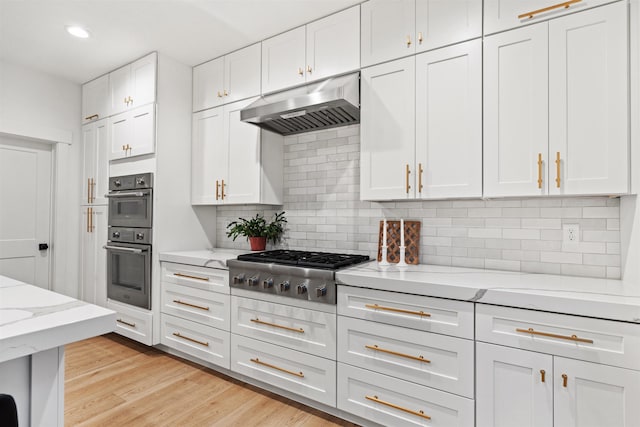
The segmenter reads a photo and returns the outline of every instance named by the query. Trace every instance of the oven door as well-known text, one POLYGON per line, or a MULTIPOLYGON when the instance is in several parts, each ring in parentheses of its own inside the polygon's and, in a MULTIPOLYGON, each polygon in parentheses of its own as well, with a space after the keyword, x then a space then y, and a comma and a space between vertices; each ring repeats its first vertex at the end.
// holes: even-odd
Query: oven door
POLYGON ((108 223, 110 226, 123 227, 152 228, 152 189, 145 189, 143 190, 121 191, 113 191, 106 195, 109 200, 109 206, 108 223))
POLYGON ((107 251, 107 295, 110 299, 147 309, 151 309, 151 245, 110 242, 104 247, 107 251))

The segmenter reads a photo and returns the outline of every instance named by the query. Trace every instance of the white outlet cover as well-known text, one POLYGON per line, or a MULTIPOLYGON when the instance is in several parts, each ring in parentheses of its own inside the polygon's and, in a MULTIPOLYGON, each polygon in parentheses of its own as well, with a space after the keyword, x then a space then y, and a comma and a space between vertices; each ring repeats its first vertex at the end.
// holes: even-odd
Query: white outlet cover
POLYGON ((579 250, 580 236, 580 228, 578 224, 564 224, 563 229, 562 250, 568 252, 576 252, 579 250), (575 236, 573 240, 571 236, 575 236))

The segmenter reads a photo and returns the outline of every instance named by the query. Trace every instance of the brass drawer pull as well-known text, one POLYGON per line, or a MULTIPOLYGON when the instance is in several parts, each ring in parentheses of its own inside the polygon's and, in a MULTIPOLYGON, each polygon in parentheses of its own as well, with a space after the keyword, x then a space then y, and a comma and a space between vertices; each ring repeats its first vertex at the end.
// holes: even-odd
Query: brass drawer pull
POLYGON ((136 327, 136 324, 134 323, 130 323, 121 319, 116 319, 117 322, 134 328, 136 327))
POLYGON ((579 2, 583 0, 570 0, 565 2, 550 6, 529 12, 522 14, 518 15, 518 19, 528 18, 531 19, 536 15, 542 13, 556 9, 564 7, 565 9, 570 7, 571 5, 579 2))
POLYGON ((418 34, 418 40, 419 44, 422 44, 423 40, 423 34, 424 33, 420 32, 418 34))
POLYGON ((87 203, 91 203, 91 179, 88 178, 87 181, 87 203))
POLYGON ((219 182, 220 181, 216 180, 216 185, 215 183, 216 188, 215 193, 216 200, 220 199, 219 198, 219 182))
POLYGON ((402 313, 416 315, 423 317, 429 317, 432 315, 431 314, 423 312, 424 311, 414 311, 402 309, 391 307, 381 306, 377 304, 366 304, 365 307, 371 309, 378 310, 382 310, 402 313))
POLYGON ((304 377, 304 376, 303 372, 296 372, 279 367, 265 362, 260 361, 258 358, 254 358, 256 359, 249 359, 254 363, 268 367, 285 373, 302 378, 304 377))
POLYGON ((406 44, 408 49, 410 47, 412 42, 411 39, 410 35, 407 35, 407 39, 406 44))
POLYGON ((424 170, 422 164, 423 163, 419 163, 418 177, 419 181, 418 188, 419 193, 422 193, 423 187, 422 177, 424 172, 424 170))
POLYGON ((397 356, 402 357, 409 359, 415 360, 426 363, 431 363, 431 361, 427 359, 420 355, 421 356, 414 356, 394 351, 386 349, 381 348, 376 345, 370 346, 372 345, 365 345, 366 348, 369 349, 397 356))
POLYGON ((185 336, 178 332, 174 332, 173 335, 179 338, 192 342, 199 344, 203 346, 209 347, 209 344, 210 343, 201 341, 185 336))
POLYGON ((259 324, 266 325, 282 329, 300 333, 304 333, 305 332, 303 328, 294 328, 281 325, 273 323, 262 321, 257 318, 255 319, 250 319, 250 321, 259 324))
POLYGON ((567 387, 568 376, 566 374, 562 374, 561 376, 563 380, 563 387, 567 387))
POLYGON ((176 276, 184 278, 194 279, 204 281, 209 281, 209 278, 207 277, 202 277, 184 274, 182 273, 174 273, 174 276, 176 276))
POLYGON ((380 399, 375 395, 373 396, 365 396, 365 398, 374 402, 382 404, 395 409, 429 420, 432 418, 425 414, 422 410, 416 411, 409 409, 403 407, 380 399))
POLYGON ((544 370, 540 370, 541 378, 541 382, 544 383, 545 381, 545 377, 546 371, 544 370))
POLYGON ((555 159, 556 167, 556 187, 560 189, 561 181, 561 161, 560 152, 557 152, 556 161, 555 159))
POLYGON ((548 337, 568 340, 572 341, 588 343, 593 344, 594 341, 590 339, 580 338, 575 335, 568 336, 556 334, 545 332, 536 331, 532 328, 527 329, 517 328, 515 332, 528 333, 534 335, 536 335, 548 337))
POLYGON ((542 153, 538 153, 538 159, 537 163, 538 169, 538 178, 537 182, 538 184, 538 188, 541 189, 543 180, 542 179, 542 168, 543 164, 542 157, 542 153))
POLYGON ((409 181, 409 177, 410 173, 411 173, 409 164, 406 164, 405 175, 405 181, 406 193, 409 194, 409 191, 411 188, 409 181))
POLYGON ((225 184, 224 180, 221 180, 221 199, 224 200, 225 198, 225 184))
POLYGON ((193 304, 181 301, 182 300, 173 300, 174 303, 183 305, 195 308, 202 310, 208 311, 211 309, 208 307, 206 307, 193 304))
POLYGON ((85 120, 91 120, 95 118, 97 119, 99 116, 98 114, 95 114, 85 117, 85 120))
POLYGON ((90 183, 91 189, 91 195, 90 193, 91 202, 92 204, 95 200, 95 189, 96 183, 94 178, 91 178, 91 185, 90 183))

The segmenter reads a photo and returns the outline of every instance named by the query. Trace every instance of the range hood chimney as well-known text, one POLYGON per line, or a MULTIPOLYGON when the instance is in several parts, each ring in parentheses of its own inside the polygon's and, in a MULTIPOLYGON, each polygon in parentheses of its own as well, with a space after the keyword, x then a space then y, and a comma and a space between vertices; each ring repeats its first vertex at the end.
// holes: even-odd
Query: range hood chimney
POLYGON ((241 120, 282 135, 289 135, 359 123, 360 119, 360 73, 355 73, 332 78, 298 88, 264 96, 254 102, 241 111, 241 120))

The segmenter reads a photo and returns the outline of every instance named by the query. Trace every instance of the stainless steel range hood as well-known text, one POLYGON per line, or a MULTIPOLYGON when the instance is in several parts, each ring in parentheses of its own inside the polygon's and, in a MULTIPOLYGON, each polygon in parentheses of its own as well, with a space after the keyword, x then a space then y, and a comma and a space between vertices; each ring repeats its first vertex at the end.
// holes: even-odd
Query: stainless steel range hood
POLYGON ((329 128, 359 123, 360 119, 359 107, 360 103, 360 77, 358 73, 332 78, 305 86, 269 95, 262 97, 241 111, 241 121, 254 124, 264 129, 284 135, 289 135, 329 128))

